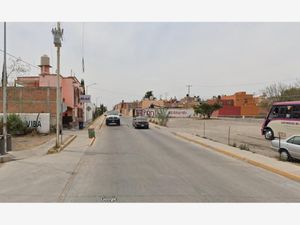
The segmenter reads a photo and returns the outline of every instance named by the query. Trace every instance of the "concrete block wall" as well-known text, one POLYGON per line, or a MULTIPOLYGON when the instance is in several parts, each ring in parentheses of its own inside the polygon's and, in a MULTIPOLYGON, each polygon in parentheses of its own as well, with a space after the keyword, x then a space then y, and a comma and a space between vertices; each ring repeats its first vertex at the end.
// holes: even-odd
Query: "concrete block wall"
MULTIPOLYGON (((7 107, 8 105, 8 113, 50 113, 50 125, 55 125, 56 121, 56 88, 50 87, 8 87, 7 90, 8 102, 7 107)), ((2 87, 0 87, 0 112, 3 112, 3 97, 2 87)))

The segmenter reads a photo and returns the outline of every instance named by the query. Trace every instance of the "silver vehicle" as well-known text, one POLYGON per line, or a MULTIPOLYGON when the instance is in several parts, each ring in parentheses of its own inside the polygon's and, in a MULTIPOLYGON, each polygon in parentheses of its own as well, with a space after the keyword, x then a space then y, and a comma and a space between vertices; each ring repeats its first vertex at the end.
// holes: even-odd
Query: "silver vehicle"
POLYGON ((272 148, 279 152, 280 156, 280 159, 285 161, 289 161, 293 159, 300 159, 300 133, 299 135, 295 135, 288 137, 290 138, 279 140, 280 139, 276 139, 271 141, 272 148))

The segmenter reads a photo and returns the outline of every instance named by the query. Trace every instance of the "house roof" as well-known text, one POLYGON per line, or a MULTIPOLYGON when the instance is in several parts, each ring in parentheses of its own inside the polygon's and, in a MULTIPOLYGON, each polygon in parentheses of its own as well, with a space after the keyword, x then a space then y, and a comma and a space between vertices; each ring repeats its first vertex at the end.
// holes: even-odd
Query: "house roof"
POLYGON ((276 102, 272 104, 274 105, 300 105, 300 101, 288 101, 284 102, 276 102))

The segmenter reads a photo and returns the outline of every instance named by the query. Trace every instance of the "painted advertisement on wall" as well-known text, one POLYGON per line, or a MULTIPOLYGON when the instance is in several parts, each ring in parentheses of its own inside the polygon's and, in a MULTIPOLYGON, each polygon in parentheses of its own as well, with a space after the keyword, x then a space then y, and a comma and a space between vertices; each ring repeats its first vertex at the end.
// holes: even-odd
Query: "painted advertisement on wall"
MULTIPOLYGON (((38 113, 17 113, 15 114, 19 115, 22 120, 25 121, 27 127, 36 128, 39 133, 41 133, 45 134, 50 132, 50 113, 40 113, 38 118, 37 120, 38 113)), ((3 116, 3 113, 0 113, 0 116, 3 116)), ((9 116, 9 113, 8 114, 9 116)))
MULTIPOLYGON (((170 118, 188 118, 193 116, 194 112, 194 110, 192 109, 182 109, 174 108, 170 108, 166 110, 170 118)), ((158 109, 146 108, 148 109, 135 109, 135 116, 143 116, 153 118, 151 117, 156 117, 158 109)))
POLYGON ((168 114, 170 118, 188 118, 193 116, 194 112, 194 110, 192 109, 181 109, 171 108, 167 110, 168 114))

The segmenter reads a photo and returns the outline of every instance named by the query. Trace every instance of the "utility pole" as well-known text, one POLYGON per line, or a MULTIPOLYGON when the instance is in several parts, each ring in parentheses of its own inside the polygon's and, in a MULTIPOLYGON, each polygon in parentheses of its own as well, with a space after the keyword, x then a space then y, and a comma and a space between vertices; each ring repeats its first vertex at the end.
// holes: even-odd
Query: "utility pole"
POLYGON ((57 83, 56 102, 56 126, 56 148, 58 148, 60 147, 59 138, 60 131, 62 128, 63 127, 60 128, 61 123, 60 120, 62 120, 61 115, 61 110, 62 106, 61 102, 60 83, 60 47, 62 46, 61 41, 62 41, 63 29, 60 28, 60 22, 57 22, 57 28, 52 29, 52 33, 54 38, 54 44, 56 48, 57 46, 57 83))
POLYGON ((6 56, 6 22, 4 22, 4 51, 3 70, 2 78, 3 100, 3 127, 4 149, 3 154, 6 154, 7 152, 7 75, 6 56))
POLYGON ((191 85, 187 85, 188 91, 188 96, 190 96, 190 88, 193 86, 191 85))

